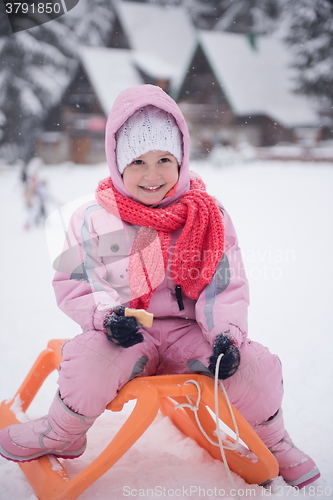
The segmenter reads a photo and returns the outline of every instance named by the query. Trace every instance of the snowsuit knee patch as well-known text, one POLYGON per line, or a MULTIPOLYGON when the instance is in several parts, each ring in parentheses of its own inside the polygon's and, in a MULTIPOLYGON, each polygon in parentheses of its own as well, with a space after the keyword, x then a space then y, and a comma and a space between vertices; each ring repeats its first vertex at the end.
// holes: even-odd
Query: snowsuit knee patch
POLYGON ((200 374, 206 375, 212 378, 214 378, 213 374, 209 371, 209 370, 200 360, 196 359, 193 359, 188 361, 187 366, 191 372, 195 373, 200 374))
POLYGON ((145 367, 148 362, 149 359, 148 356, 144 355, 142 355, 136 362, 134 366, 129 380, 131 380, 142 373, 143 372, 145 367))

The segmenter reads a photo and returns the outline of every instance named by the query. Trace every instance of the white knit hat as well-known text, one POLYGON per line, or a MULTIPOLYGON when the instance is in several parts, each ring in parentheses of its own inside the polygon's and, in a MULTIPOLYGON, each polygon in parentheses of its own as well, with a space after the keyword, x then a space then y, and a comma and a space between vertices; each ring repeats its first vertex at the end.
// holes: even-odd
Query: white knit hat
POLYGON ((183 153, 182 152, 182 135, 173 116, 169 113, 152 105, 148 105, 134 112, 121 127, 116 134, 116 158, 119 171, 122 175, 126 166, 131 163, 134 159, 150 151, 165 151, 171 153, 177 160, 179 165, 181 165, 183 153))

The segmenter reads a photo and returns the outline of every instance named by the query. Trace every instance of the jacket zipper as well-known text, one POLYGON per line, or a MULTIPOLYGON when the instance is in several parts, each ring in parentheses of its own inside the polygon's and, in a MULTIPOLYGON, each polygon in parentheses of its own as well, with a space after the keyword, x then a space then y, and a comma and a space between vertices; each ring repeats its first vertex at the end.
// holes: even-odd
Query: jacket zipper
POLYGON ((179 311, 184 310, 184 306, 182 296, 182 290, 180 286, 181 285, 176 285, 175 289, 177 302, 178 303, 179 311))

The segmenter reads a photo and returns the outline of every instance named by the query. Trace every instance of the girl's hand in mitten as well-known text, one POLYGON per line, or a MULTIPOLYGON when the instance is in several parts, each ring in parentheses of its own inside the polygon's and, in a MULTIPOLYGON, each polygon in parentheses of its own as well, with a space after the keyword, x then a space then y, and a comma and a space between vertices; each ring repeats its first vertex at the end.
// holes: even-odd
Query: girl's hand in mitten
POLYGON ((125 308, 123 306, 119 306, 114 308, 112 313, 104 318, 104 327, 107 338, 113 343, 122 347, 127 348, 136 344, 143 342, 144 339, 142 334, 138 333, 141 325, 135 317, 124 317, 125 308))
POLYGON ((228 335, 224 334, 219 334, 216 338, 214 343, 213 350, 213 355, 209 359, 209 364, 208 368, 215 376, 215 371, 218 358, 220 354, 224 354, 220 361, 218 376, 219 379, 224 380, 228 378, 234 374, 237 370, 240 362, 240 353, 233 341, 228 335))

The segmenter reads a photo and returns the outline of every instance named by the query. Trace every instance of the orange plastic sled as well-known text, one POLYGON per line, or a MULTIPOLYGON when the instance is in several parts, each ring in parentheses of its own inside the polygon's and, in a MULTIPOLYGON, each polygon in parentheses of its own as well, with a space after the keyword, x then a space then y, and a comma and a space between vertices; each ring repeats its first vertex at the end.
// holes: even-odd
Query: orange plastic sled
MULTIPOLYGON (((197 399, 197 387, 192 383, 185 383, 192 379, 200 384, 202 394, 198 412, 201 423, 206 432, 213 440, 217 441, 215 434, 216 427, 215 421, 207 409, 208 406, 214 413, 214 381, 206 375, 190 375, 171 375, 142 378, 135 378, 124 386, 116 397, 106 408, 112 411, 121 411, 124 404, 130 400, 137 400, 135 407, 122 427, 100 455, 74 477, 70 478, 60 461, 54 457, 46 456, 34 461, 19 464, 33 488, 39 500, 74 500, 94 482, 113 466, 138 439, 154 420, 159 410, 169 417, 176 426, 193 439, 216 459, 221 459, 220 449, 214 446, 203 436, 196 423, 193 411, 185 407, 174 409, 175 404, 188 403, 187 396, 195 403, 197 399), (56 468, 54 460, 58 462, 56 468)), ((241 476, 247 482, 260 484, 278 476, 278 465, 276 460, 239 412, 233 407, 241 439, 249 449, 249 453, 244 453, 244 447, 239 451, 224 450, 230 469, 241 476)), ((13 400, 1 402, 0 411, 0 429, 18 421, 11 407, 17 396, 22 400, 22 412, 26 411, 47 376, 58 367, 62 359, 60 350, 64 340, 51 340, 46 350, 41 353, 13 400)), ((224 397, 220 392, 219 399, 219 417, 232 430, 232 420, 224 397)), ((233 438, 227 436, 229 446, 233 438)))

